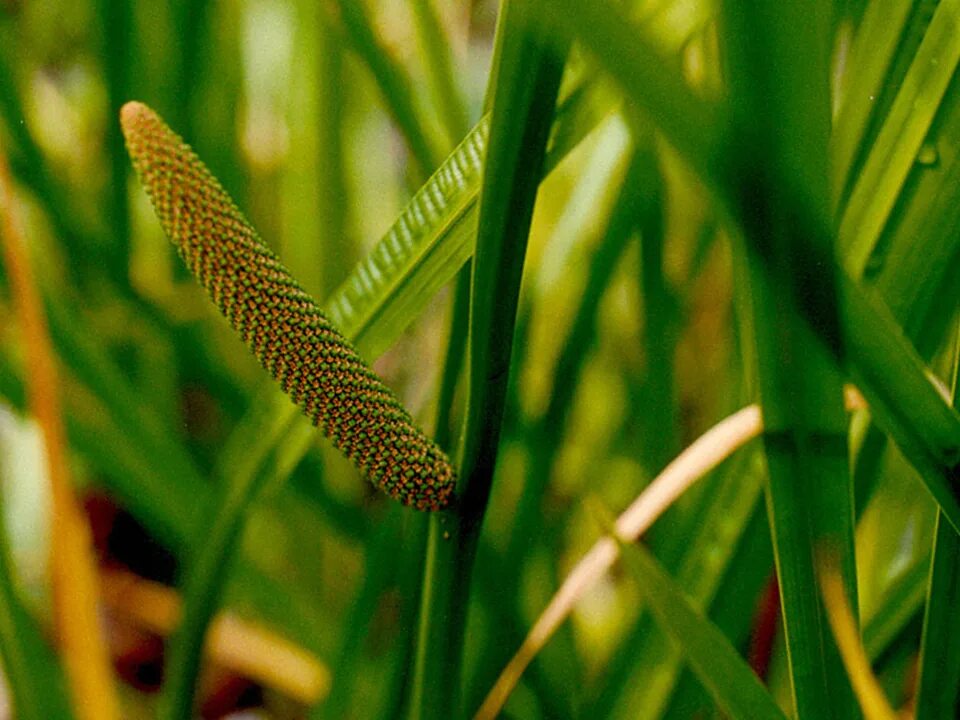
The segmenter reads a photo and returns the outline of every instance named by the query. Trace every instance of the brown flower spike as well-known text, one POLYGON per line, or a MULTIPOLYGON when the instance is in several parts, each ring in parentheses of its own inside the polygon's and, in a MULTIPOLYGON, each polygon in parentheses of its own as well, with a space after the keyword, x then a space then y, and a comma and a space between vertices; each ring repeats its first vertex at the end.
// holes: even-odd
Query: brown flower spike
POLYGON ((121 124, 134 166, 164 228, 189 268, 258 359, 298 406, 375 485, 405 504, 421 510, 440 510, 449 504, 456 482, 455 472, 446 456, 414 423, 396 397, 322 313, 312 298, 299 286, 273 252, 262 241, 221 186, 186 143, 147 106, 131 101, 121 109, 121 124))

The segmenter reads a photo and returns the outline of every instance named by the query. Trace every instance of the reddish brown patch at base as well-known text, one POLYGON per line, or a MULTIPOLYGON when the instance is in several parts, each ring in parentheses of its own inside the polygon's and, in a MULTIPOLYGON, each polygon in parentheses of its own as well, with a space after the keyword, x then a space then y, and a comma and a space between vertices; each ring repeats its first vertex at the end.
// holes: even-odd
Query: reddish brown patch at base
POLYGON ((244 709, 262 706, 262 691, 259 685, 249 680, 233 674, 224 674, 218 673, 213 677, 208 679, 204 684, 204 697, 199 711, 201 717, 205 720, 215 720, 244 709))
POLYGON ((104 562, 107 557, 109 549, 109 539, 119 510, 115 502, 104 494, 95 492, 87 495, 82 499, 82 505, 88 519, 91 531, 91 540, 99 561, 104 562))
POLYGON ((778 580, 775 573, 768 581, 759 601, 751 635, 748 657, 749 665, 760 679, 765 680, 768 673, 780 615, 780 600, 778 580))
POLYGON ((117 674, 124 682, 141 692, 150 694, 160 690, 163 679, 164 644, 162 638, 133 630, 122 630, 114 628, 114 667, 117 674))

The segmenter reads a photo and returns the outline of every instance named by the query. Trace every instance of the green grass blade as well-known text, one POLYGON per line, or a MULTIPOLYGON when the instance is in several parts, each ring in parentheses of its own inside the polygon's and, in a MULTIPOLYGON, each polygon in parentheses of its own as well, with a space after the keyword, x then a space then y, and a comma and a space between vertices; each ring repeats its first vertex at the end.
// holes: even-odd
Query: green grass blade
MULTIPOLYGON (((171 4, 171 23, 168 37, 158 41, 158 45, 171 47, 163 67, 175 67, 175 79, 171 86, 172 93, 170 98, 169 109, 173 114, 171 118, 187 137, 196 138, 193 116, 198 102, 209 101, 210 97, 202 92, 205 88, 198 78, 203 72, 209 56, 216 56, 218 66, 226 60, 226 53, 222 53, 220 48, 211 47, 211 31, 221 33, 226 29, 221 26, 213 30, 217 19, 212 0, 195 0, 191 2, 182 2, 171 4)), ((218 67, 218 82, 224 83, 223 67, 218 67)), ((120 105, 129 99, 129 94, 121 99, 120 105)), ((119 112, 119 105, 112 114, 115 118, 119 112)))
POLYGON ((960 598, 960 539, 955 528, 938 515, 936 535, 926 597, 926 608, 921 649, 916 707, 916 720, 935 720, 953 715, 960 685, 960 616, 956 611, 960 598))
POLYGON ((855 278, 862 274, 899 196, 908 174, 915 163, 941 101, 960 60, 960 2, 945 0, 939 4, 926 34, 854 187, 841 222, 838 241, 848 272, 855 278))
MULTIPOLYGON (((954 714, 960 687, 960 616, 956 611, 960 598, 960 536, 938 511, 927 592, 919 665, 919 675, 915 713, 916 720, 933 720, 954 714)), ((952 386, 955 406, 957 402, 957 376, 960 365, 960 335, 953 339, 952 386)))
POLYGON ((50 718, 62 718, 68 720, 74 716, 66 693, 66 687, 59 663, 49 647, 34 618, 30 616, 17 594, 14 579, 14 569, 6 537, 6 527, 0 527, 0 652, 6 684, 9 689, 12 708, 20 720, 46 720, 50 718))
POLYGON ((601 239, 591 257, 583 293, 554 365, 552 387, 545 411, 531 422, 528 432, 531 455, 522 493, 516 509, 505 559, 510 565, 532 550, 530 538, 538 536, 543 525, 542 500, 557 459, 563 448, 577 388, 598 336, 598 307, 630 242, 638 229, 645 233, 642 242, 658 242, 653 236, 661 219, 660 175, 650 137, 639 140, 644 144, 637 148, 624 143, 616 162, 612 162, 602 190, 603 195, 615 198, 601 239), (616 171, 627 164, 622 176, 616 171))
POLYGON ((855 606, 857 597, 853 537, 853 497, 847 457, 847 422, 842 399, 842 381, 829 350, 841 346, 832 263, 825 267, 813 261, 832 256, 828 235, 807 236, 793 221, 791 209, 797 191, 808 194, 811 210, 826 214, 827 147, 830 118, 828 84, 830 9, 826 3, 764 5, 746 0, 732 0, 724 5, 722 38, 728 57, 731 101, 737 110, 742 142, 754 146, 754 166, 747 169, 733 193, 743 198, 737 211, 745 234, 760 396, 764 419, 764 445, 769 474, 767 504, 776 562, 794 708, 798 717, 845 718, 855 716, 855 701, 819 596, 811 591, 817 584, 817 557, 824 551, 837 558, 845 592, 855 606), (791 308, 789 297, 802 298, 808 313, 816 319, 820 343, 791 308), (789 171, 790 184, 773 182, 766 168, 781 166, 789 171))
POLYGON ((208 626, 219 604, 222 589, 231 568, 237 544, 250 508, 260 490, 271 476, 260 469, 290 425, 290 419, 283 414, 273 413, 273 404, 260 401, 258 405, 265 408, 258 413, 249 414, 234 431, 221 455, 223 465, 218 473, 224 486, 207 509, 210 521, 195 540, 193 553, 186 560, 186 573, 183 585, 184 608, 182 621, 171 643, 167 667, 168 677, 165 686, 165 717, 171 720, 188 720, 192 717, 196 686, 208 626))
POLYGON ((73 281, 89 280, 91 263, 80 260, 92 254, 97 255, 99 243, 87 233, 79 230, 83 227, 69 212, 68 194, 56 177, 27 122, 18 85, 15 59, 11 50, 17 48, 17 42, 11 29, 0 26, 0 115, 13 142, 11 150, 11 168, 16 176, 41 202, 59 240, 63 245, 71 261, 68 265, 68 275, 73 281))
POLYGON ((409 77, 401 65, 395 61, 377 35, 368 12, 365 0, 336 0, 338 15, 351 46, 369 68, 384 98, 387 108, 408 144, 422 177, 426 177, 438 167, 442 158, 437 142, 430 134, 422 114, 416 107, 409 77))
MULTIPOLYGON (((376 358, 391 345, 408 325, 426 306, 435 293, 450 281, 473 253, 476 231, 478 198, 489 125, 488 115, 482 118, 430 179, 414 196, 384 236, 325 303, 325 311, 366 357, 376 358)), ((546 171, 554 168, 610 111, 615 102, 602 88, 590 83, 578 87, 559 107, 546 162, 546 171)))
MULTIPOLYGON (((879 243, 882 262, 869 264, 878 274, 873 281, 894 315, 926 359, 942 344, 945 326, 952 315, 943 309, 956 298, 955 283, 949 269, 955 265, 958 249, 956 233, 951 231, 960 208, 960 159, 952 141, 960 124, 960 83, 954 77, 924 144, 937 149, 937 159, 933 164, 916 164, 907 179, 890 221, 879 243)), ((911 557, 909 564, 865 624, 864 638, 872 657, 877 657, 886 650, 918 613, 924 600, 929 564, 926 557, 911 557)), ((865 449, 867 466, 883 457, 883 442, 877 443, 878 431, 871 429, 865 449)), ((946 536, 946 524, 940 521, 937 536, 946 536)), ((868 479, 873 485, 877 475, 876 466, 868 479)), ((858 505, 865 499, 858 496, 858 505)))
POLYGON ((550 22, 553 33, 565 37, 576 37, 595 55, 603 68, 622 84, 628 96, 664 130, 665 137, 697 171, 708 177, 718 170, 727 123, 723 108, 694 96, 683 79, 678 62, 671 61, 620 11, 611 4, 603 4, 597 0, 556 0, 542 5, 541 22, 550 22))
POLYGON ((417 617, 419 610, 426 545, 430 523, 429 519, 421 515, 413 516, 407 515, 404 519, 403 552, 401 557, 393 560, 395 567, 395 590, 402 598, 398 613, 397 655, 384 684, 387 711, 381 715, 387 720, 402 720, 406 718, 415 677, 410 671, 415 655, 418 636, 417 617))
POLYGON ((182 550, 198 519, 195 506, 191 503, 176 502, 176 498, 187 498, 203 492, 207 485, 186 449, 148 406, 140 401, 136 392, 101 346, 94 340, 95 334, 87 328, 81 317, 67 307, 51 293, 47 293, 46 307, 51 337, 58 354, 71 374, 91 391, 103 403, 110 426, 123 429, 119 436, 126 438, 157 473, 139 473, 136 489, 121 480, 113 486, 127 506, 131 508, 164 543, 177 550, 182 550), (153 477, 159 482, 148 484, 153 477))
POLYGON ((328 292, 342 281, 353 264, 355 243, 349 225, 350 198, 346 163, 345 130, 345 105, 350 96, 346 83, 346 53, 341 39, 328 22, 319 22, 315 31, 319 38, 316 61, 318 82, 317 97, 317 175, 316 181, 317 201, 317 227, 323 229, 324 239, 320 250, 322 262, 317 270, 320 275, 324 291, 328 292))
POLYGON ((332 321, 354 340, 358 350, 368 357, 376 357, 384 351, 437 290, 449 281, 470 257, 475 232, 477 196, 488 128, 485 117, 468 135, 424 186, 413 196, 400 216, 372 251, 362 261, 327 302, 325 306, 332 321))
MULTIPOLYGON (((868 79, 878 84, 870 88, 878 91, 861 97, 870 107, 858 109, 865 117, 864 126, 859 137, 845 138, 856 144, 843 188, 830 186, 840 201, 833 208, 842 210, 849 198, 852 187, 891 108, 938 5, 940 0, 919 0, 912 3, 906 18, 900 19, 900 10, 892 6, 880 8, 880 24, 894 37, 881 39, 879 28, 872 38, 856 38, 857 42, 867 43, 871 39, 877 44, 876 50, 881 56, 886 52, 891 52, 884 75, 878 78, 875 71, 867 71, 868 79), (887 50, 892 43, 893 49, 887 50)), ((838 92, 839 100, 843 101, 845 91, 842 87, 838 92)), ((871 52, 868 45, 861 51, 861 55, 871 52)), ((844 113, 851 112, 851 107, 842 108, 844 113)), ((842 123, 841 118, 837 117, 837 122, 842 123)))
POLYGON ((844 557, 847 573, 848 593, 856 597, 853 581, 853 520, 852 495, 846 465, 845 418, 842 413, 840 380, 827 358, 805 334, 792 317, 765 312, 776 305, 776 295, 767 287, 757 286, 767 281, 764 272, 756 267, 751 275, 760 369, 760 383, 766 429, 764 439, 769 470, 768 507, 776 557, 797 713, 802 717, 846 717, 852 699, 817 596, 809 591, 816 584, 816 548, 828 544, 844 557), (785 326, 793 325, 795 335, 787 344, 785 326), (806 399, 820 398, 821 408, 806 404, 806 399), (791 406, 791 398, 807 398, 791 406), (805 357, 805 361, 790 360, 805 357))
POLYGON ((464 472, 459 490, 468 513, 475 513, 474 520, 482 518, 496 453, 508 376, 516 309, 528 235, 563 69, 565 51, 537 36, 530 25, 532 4, 529 0, 511 0, 503 7, 501 57, 493 83, 490 141, 486 156, 479 212, 471 304, 470 333, 470 391, 461 460, 464 472))
MULTIPOLYGON (((745 612, 745 608, 754 608, 759 599, 767 592, 772 568, 774 563, 769 531, 769 525, 764 508, 757 508, 749 520, 739 543, 718 587, 715 597, 709 608, 709 616, 713 623, 724 632, 736 648, 746 648, 753 634, 756 615, 752 612, 745 612)), ((687 668, 680 677, 669 707, 663 716, 665 720, 685 720, 700 713, 709 713, 712 706, 708 698, 696 699, 706 694, 696 677, 687 668)))
MULTIPOLYGON (((960 416, 950 408, 927 377, 924 365, 890 314, 842 272, 836 278, 843 339, 827 337, 807 292, 786 298, 842 362, 869 402, 882 428, 891 435, 917 469, 952 523, 960 526, 960 509, 952 489, 960 456, 960 416)), ((721 140, 728 135, 715 119, 726 114, 703 104, 688 91, 678 73, 670 72, 668 61, 660 57, 638 32, 632 32, 628 21, 609 7, 601 9, 595 1, 558 0, 563 6, 563 30, 578 37, 605 69, 619 82, 632 102, 648 111, 666 137, 701 175, 722 205, 741 221, 740 202, 750 203, 749 193, 732 199, 732 188, 743 182, 741 174, 754 172, 735 164, 756 157, 755 150, 742 138, 743 146, 728 146, 721 140)), ((811 203, 778 162, 765 169, 770 174, 760 183, 789 188, 796 192, 784 209, 795 226, 795 236, 808 239, 806 252, 817 255, 806 259, 805 266, 827 268, 836 264, 832 258, 822 254, 832 235, 818 203, 811 203)))
MULTIPOLYGON (((107 118, 115 118, 130 95, 130 74, 132 51, 138 44, 133 32, 132 19, 133 9, 129 0, 98 0, 102 49, 107 89, 108 103, 107 118)), ((128 284, 130 248, 130 212, 126 182, 128 163, 121 130, 115 122, 108 122, 105 130, 110 166, 111 181, 108 187, 107 216, 112 235, 107 270, 119 288, 128 284)))
MULTIPOLYGON (((498 597, 514 598, 495 610, 505 618, 497 624, 523 626, 522 578, 514 569, 544 551, 556 556, 560 549, 544 545, 540 538, 550 536, 549 524, 543 513, 544 501, 569 431, 569 417, 575 406, 576 390, 580 385, 585 367, 594 353, 599 333, 599 307, 638 229, 647 230, 660 219, 659 172, 651 138, 643 138, 644 146, 636 149, 623 137, 624 129, 620 124, 610 127, 613 137, 619 139, 602 164, 606 171, 599 179, 581 178, 581 184, 598 184, 594 192, 605 199, 600 204, 610 208, 601 236, 589 258, 584 288, 553 367, 549 400, 543 412, 531 420, 523 432, 529 452, 522 492, 517 502, 504 552, 489 561, 493 573, 500 576, 498 597)), ((485 693, 501 671, 511 648, 494 636, 485 644, 480 664, 483 669, 473 683, 485 693)), ((520 347, 524 341, 519 327, 515 343, 520 347)), ((574 660, 575 652, 557 654, 574 660)), ((572 648, 572 635, 562 639, 572 648)), ((484 699, 481 694, 475 701, 478 705, 484 699)), ((515 354, 514 365, 521 366, 515 354)))
MULTIPOLYGON (((647 213, 641 225, 640 260, 640 274, 639 283, 644 311, 643 345, 647 368, 643 382, 643 401, 649 410, 643 421, 643 432, 649 466, 657 470, 663 468, 680 451, 677 397, 674 362, 678 336, 675 317, 676 298, 666 274, 665 259, 667 240, 665 212, 647 213)), ((662 207, 664 190, 652 179, 650 186, 657 196, 656 203, 662 207)))
POLYGON ((906 181, 894 211, 868 267, 875 270, 870 277, 908 336, 914 340, 922 356, 929 359, 941 344, 952 314, 943 310, 957 297, 955 273, 951 272, 960 254, 960 237, 952 230, 960 219, 960 151, 955 140, 960 129, 960 76, 955 76, 946 94, 923 146, 934 155, 928 162, 916 163, 906 181))
POLYGON ((863 392, 880 427, 887 431, 916 470, 952 524, 960 526, 960 511, 954 489, 957 471, 957 449, 960 445, 960 420, 928 376, 928 370, 914 348, 885 308, 861 291, 847 277, 841 277, 842 300, 840 304, 846 344, 852 356, 851 377, 863 392))
POLYGON ((876 100, 881 94, 887 81, 889 68, 893 64, 907 20, 915 3, 911 0, 898 0, 888 3, 868 3, 849 52, 847 63, 849 69, 844 77, 840 103, 831 138, 831 188, 833 197, 846 199, 846 193, 853 164, 862 147, 868 125, 876 107, 876 100))
MULTIPOLYGON (((882 263, 870 262, 872 280, 893 314, 926 359, 942 344, 944 327, 952 315, 943 309, 956 301, 955 283, 948 269, 955 266, 958 249, 956 233, 951 231, 960 208, 960 159, 952 141, 960 125, 960 83, 954 77, 924 143, 935 148, 937 156, 932 164, 916 163, 905 183, 896 207, 879 243, 882 263)), ((877 608, 864 618, 864 639, 872 658, 884 653, 918 612, 923 604, 929 564, 925 557, 912 557, 877 608)), ((877 463, 883 454, 883 443, 876 441, 878 433, 871 430, 864 449, 866 464, 875 466, 868 479, 873 485, 877 472, 877 463)), ((857 461, 857 471, 860 475, 862 460, 857 461)), ((858 505, 867 499, 858 495, 858 505)), ((945 532, 942 522, 938 533, 945 532)))
MULTIPOLYGON (((494 627, 498 628, 498 638, 487 644, 487 651, 495 648, 494 659, 489 655, 480 656, 476 666, 483 669, 470 675, 468 686, 466 708, 479 707, 490 687, 492 676, 502 670, 503 648, 516 648, 522 643, 528 622, 526 615, 517 613, 516 604, 504 602, 503 594, 499 592, 503 578, 500 559, 495 557, 489 544, 481 542, 478 552, 474 581, 483 606, 494 627)), ((526 671, 523 681, 536 696, 544 716, 561 720, 578 716, 572 710, 570 699, 564 695, 562 688, 548 673, 542 662, 537 659, 526 671)))
POLYGON ((349 605, 349 612, 344 623, 335 663, 336 675, 330 697, 313 710, 311 718, 341 718, 350 715, 350 707, 356 707, 360 702, 357 679, 360 675, 366 659, 363 644, 364 638, 368 635, 378 603, 390 583, 397 556, 397 545, 401 537, 401 510, 391 506, 386 517, 374 528, 367 545, 366 555, 368 568, 349 605))
POLYGON ((452 453, 455 432, 452 422, 455 412, 455 400, 456 390, 463 371, 469 333, 469 315, 472 266, 468 264, 463 267, 455 280, 454 296, 451 308, 450 328, 437 402, 437 415, 434 434, 437 444, 452 453))
MULTIPOLYGON (((699 612, 706 612, 716 597, 725 575, 730 569, 737 549, 755 512, 759 509, 766 474, 758 452, 754 451, 733 461, 711 485, 704 515, 687 515, 680 534, 684 540, 684 551, 677 565, 676 582, 685 589, 691 606, 699 612)), ((650 632, 651 617, 645 614, 634 625, 605 674, 606 678, 586 716, 615 718, 662 717, 680 680, 683 667, 681 652, 663 632, 650 632), (642 684, 630 682, 630 678, 651 678, 642 684)))
POLYGON ((460 141, 469 132, 469 118, 466 101, 455 78, 451 48, 431 0, 415 0, 411 4, 419 40, 428 74, 428 79, 435 104, 438 108, 447 134, 452 144, 460 141))
POLYGON ((459 501, 455 512, 431 520, 411 707, 411 718, 450 717, 456 714, 460 690, 459 672, 471 573, 481 522, 486 508, 499 443, 520 284, 533 207, 542 176, 545 153, 559 90, 565 54, 531 32, 529 0, 510 0, 501 7, 498 29, 495 69, 489 91, 492 102, 489 143, 486 154, 477 229, 477 251, 474 259, 470 313, 469 387, 467 415, 460 455, 459 501))
POLYGON ((622 556, 658 625, 674 642, 697 677, 726 715, 733 720, 786 720, 784 714, 724 634, 693 606, 682 591, 645 547, 638 545, 622 545, 622 556))
POLYGON ((888 649, 898 636, 923 607, 926 596, 926 587, 929 579, 930 569, 929 558, 913 563, 902 571, 898 580, 885 594, 883 602, 875 611, 864 617, 862 634, 865 648, 869 657, 875 661, 883 652, 888 649))

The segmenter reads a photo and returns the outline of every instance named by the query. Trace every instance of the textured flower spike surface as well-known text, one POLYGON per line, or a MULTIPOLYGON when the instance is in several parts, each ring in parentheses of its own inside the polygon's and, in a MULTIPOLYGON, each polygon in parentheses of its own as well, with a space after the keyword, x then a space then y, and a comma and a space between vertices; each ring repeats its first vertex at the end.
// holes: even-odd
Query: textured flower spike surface
POLYGON ((121 109, 121 122, 130 156, 164 229, 189 268, 259 360, 312 421, 346 454, 375 485, 405 504, 421 510, 440 510, 449 504, 456 484, 455 472, 445 454, 414 423, 396 397, 322 313, 312 298, 299 286, 273 252, 262 241, 221 186, 186 143, 147 106, 131 101, 121 109))

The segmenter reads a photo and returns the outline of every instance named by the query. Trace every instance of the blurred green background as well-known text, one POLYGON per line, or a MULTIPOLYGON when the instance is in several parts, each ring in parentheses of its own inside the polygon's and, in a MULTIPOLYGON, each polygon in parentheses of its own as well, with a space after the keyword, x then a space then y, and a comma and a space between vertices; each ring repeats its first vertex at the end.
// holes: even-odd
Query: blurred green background
MULTIPOLYGON (((267 435, 266 488, 249 521, 228 585, 225 607, 307 649, 333 680, 312 696, 298 698, 228 667, 209 673, 203 694, 211 717, 246 703, 261 707, 265 717, 303 717, 312 702, 317 717, 397 717, 405 698, 425 541, 424 519, 384 500, 316 434, 296 424, 270 437, 271 420, 285 400, 184 270, 134 178, 117 122, 119 107, 131 98, 146 102, 186 138, 302 284, 321 301, 332 296, 395 221, 406 202, 481 116, 497 11, 496 2, 249 0, 99 1, 6 0, 0 4, 0 148, 8 156, 60 367, 74 479, 84 493, 103 565, 172 585, 182 556, 202 539, 219 479, 240 467, 250 444, 267 435)), ((602 531, 588 499, 619 510, 680 450, 721 417, 752 400, 731 249, 704 188, 643 119, 623 117, 621 98, 584 54, 573 51, 562 98, 586 91, 566 127, 580 137, 542 185, 530 240, 498 475, 478 557, 465 671, 467 707, 476 706, 566 572, 602 531), (609 242, 609 221, 635 147, 644 153, 652 205, 639 241, 609 242)), ((514 717, 712 717, 714 707, 692 676, 674 666, 656 675, 671 650, 639 607, 637 589, 612 577, 592 593, 525 678, 511 705, 514 717), (659 693, 638 695, 632 678, 660 678, 659 693)), ((648 535, 649 545, 746 655, 764 651, 758 629, 771 605, 772 554, 762 499, 764 463, 753 448, 689 492, 648 535)), ((895 449, 879 445, 876 489, 858 527, 860 598, 869 647, 898 699, 915 652, 935 507, 895 449)), ((42 464, 36 429, 25 416, 23 351, 5 280, 0 272, 0 454, 4 515, 23 596, 40 619, 50 611, 45 576, 47 526, 42 464)), ((398 322, 389 349, 371 360, 427 430, 433 432, 453 291, 449 286, 420 299, 423 310, 398 322)), ((631 2, 631 14, 702 96, 715 97, 721 85, 713 2, 631 2)), ((124 609, 113 609, 108 624, 128 717, 149 717, 155 706, 162 644, 147 627, 132 632, 124 609)), ((776 640, 768 678, 783 697, 784 655, 776 640)), ((860 18, 860 7, 846 7, 836 40, 841 48, 860 18)), ((941 346, 943 332, 932 332, 927 355, 941 346)))

